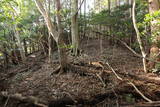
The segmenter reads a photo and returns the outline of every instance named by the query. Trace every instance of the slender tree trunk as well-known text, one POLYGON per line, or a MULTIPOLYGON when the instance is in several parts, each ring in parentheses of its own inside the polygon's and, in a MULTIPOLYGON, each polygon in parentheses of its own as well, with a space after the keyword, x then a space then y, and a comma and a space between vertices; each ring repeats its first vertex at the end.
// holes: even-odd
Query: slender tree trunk
MULTIPOLYGON (((131 7, 132 7, 133 0, 129 0, 129 5, 131 5, 131 7)), ((130 17, 132 17, 132 8, 130 8, 129 10, 130 12, 130 17)))
POLYGON ((143 62, 144 72, 148 73, 147 72, 146 64, 146 60, 145 57, 146 59, 146 54, 144 50, 140 36, 140 33, 137 27, 136 23, 135 12, 135 8, 136 4, 135 0, 133 0, 132 14, 132 18, 134 27, 137 35, 137 38, 141 52, 141 53, 143 57, 143 62))
MULTIPOLYGON (((7 52, 7 47, 5 43, 4 42, 3 46, 5 54, 4 55, 5 58, 4 63, 5 68, 9 67, 8 66, 9 60, 7 52)), ((4 28, 4 37, 6 37, 6 33, 4 28)))
POLYGON ((36 4, 36 5, 40 12, 43 16, 45 20, 46 24, 50 34, 51 34, 56 42, 57 46, 58 46, 59 56, 59 60, 61 67, 61 71, 62 71, 66 68, 67 68, 68 63, 66 52, 66 46, 63 39, 63 29, 61 23, 61 18, 60 14, 62 13, 60 13, 61 7, 60 0, 56 0, 57 15, 56 13, 58 24, 58 32, 56 29, 55 25, 53 25, 53 24, 50 17, 48 13, 44 8, 41 1, 39 0, 34 0, 36 4))
MULTIPOLYGON (((48 34, 49 35, 48 38, 48 51, 49 63, 53 62, 52 61, 52 52, 53 48, 51 47, 54 47, 50 45, 54 45, 52 43, 51 35, 49 31, 48 34)), ((52 1, 48 0, 47 0, 48 2, 48 13, 50 17, 50 2, 52 1)))
POLYGON ((58 46, 59 56, 61 67, 61 71, 62 71, 67 68, 67 63, 68 65, 67 61, 66 48, 66 44, 64 42, 63 38, 64 34, 63 36, 63 31, 61 23, 61 18, 60 14, 61 6, 60 0, 56 0, 57 14, 58 26, 58 30, 59 38, 57 44, 58 46))
POLYGON ((115 7, 118 7, 118 0, 115 0, 115 7))
POLYGON ((33 41, 32 46, 33 54, 35 51, 35 45, 33 41))
POLYGON ((86 34, 86 26, 87 28, 86 19, 86 0, 84 0, 84 20, 85 20, 84 24, 84 28, 83 33, 84 33, 83 37, 85 38, 86 34))
POLYGON ((51 42, 52 44, 51 39, 51 35, 49 33, 48 42, 48 51, 49 63, 53 62, 52 61, 52 47, 51 44, 52 46, 51 42))
MULTIPOLYGON (((16 40, 17 38, 17 43, 18 47, 20 50, 20 55, 23 63, 26 59, 24 49, 22 44, 21 43, 19 31, 16 29, 18 28, 16 23, 14 24, 13 28, 15 36, 16 40)), ((18 16, 16 9, 15 8, 13 13, 12 11, 12 19, 15 23, 16 21, 15 18, 15 16, 18 16)), ((12 5, 11 7, 13 8, 12 5)), ((21 11, 21 10, 20 9, 20 11, 21 11)))
POLYGON ((4 64, 5 68, 9 67, 8 66, 9 60, 8 54, 5 53, 7 53, 7 49, 6 44, 3 44, 4 52, 5 52, 4 57, 5 57, 4 64))
MULTIPOLYGON (((109 14, 110 16, 111 8, 111 0, 108 0, 108 8, 109 14)), ((112 36, 111 33, 111 28, 112 30, 111 25, 107 26, 110 28, 108 28, 109 30, 109 35, 112 36)), ((109 38, 109 43, 112 44, 113 44, 113 40, 115 40, 113 38, 109 38)))
POLYGON ((78 26, 78 14, 74 14, 77 12, 78 8, 78 0, 72 0, 71 6, 72 6, 71 10, 72 12, 71 25, 72 39, 73 53, 76 57, 78 54, 79 45, 79 41, 78 26))
POLYGON ((118 0, 118 6, 121 6, 121 0, 118 0))
POLYGON ((23 45, 22 47, 21 41, 19 35, 19 31, 15 30, 17 29, 17 25, 15 24, 14 26, 15 36, 17 40, 17 44, 19 49, 20 49, 20 53, 22 61, 24 62, 26 59, 25 54, 23 50, 23 45))
POLYGON ((27 49, 26 39, 24 37, 23 41, 25 54, 26 56, 28 54, 27 49))

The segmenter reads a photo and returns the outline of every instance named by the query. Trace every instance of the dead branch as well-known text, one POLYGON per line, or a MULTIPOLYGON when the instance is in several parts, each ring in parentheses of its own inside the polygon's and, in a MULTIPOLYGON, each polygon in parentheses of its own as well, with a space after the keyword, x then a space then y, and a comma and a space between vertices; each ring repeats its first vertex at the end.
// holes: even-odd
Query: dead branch
MULTIPOLYGON (((149 102, 153 102, 153 101, 146 97, 134 84, 135 83, 133 83, 128 80, 127 79, 127 84, 129 84, 133 86, 136 91, 140 94, 143 99, 149 102)), ((118 75, 114 69, 112 68, 108 62, 106 62, 106 63, 115 75, 117 78, 118 79, 122 81, 124 81, 124 79, 123 79, 119 76, 118 75)))
POLYGON ((144 95, 141 91, 140 93, 140 90, 131 82, 127 83, 131 85, 134 87, 134 88, 145 100, 149 102, 152 102, 152 100, 151 100, 145 96, 144 95))
POLYGON ((112 71, 118 79, 122 81, 123 79, 119 76, 118 75, 114 69, 112 68, 108 62, 105 63, 108 65, 108 66, 112 71))
POLYGON ((106 85, 102 78, 99 74, 96 73, 97 77, 99 78, 102 83, 105 88, 106 86, 106 85))
POLYGON ((8 97, 4 105, 4 107, 6 107, 10 98, 11 97, 8 97))

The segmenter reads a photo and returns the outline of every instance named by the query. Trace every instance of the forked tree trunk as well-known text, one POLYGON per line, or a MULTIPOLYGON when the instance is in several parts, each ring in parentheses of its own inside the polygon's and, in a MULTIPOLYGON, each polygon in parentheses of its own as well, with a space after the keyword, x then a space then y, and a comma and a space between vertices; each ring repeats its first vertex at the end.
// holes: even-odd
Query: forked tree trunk
POLYGON ((53 37, 56 42, 57 46, 58 46, 59 56, 59 61, 61 66, 61 70, 65 70, 63 69, 67 68, 67 63, 68 65, 67 61, 66 48, 65 44, 63 40, 63 29, 61 25, 61 18, 60 14, 62 13, 60 13, 61 7, 60 0, 56 0, 57 13, 56 16, 57 14, 58 26, 58 32, 56 29, 55 25, 53 25, 53 24, 50 17, 48 13, 44 8, 41 1, 39 0, 34 0, 38 9, 44 18, 45 20, 45 22, 49 31, 49 32, 53 37))

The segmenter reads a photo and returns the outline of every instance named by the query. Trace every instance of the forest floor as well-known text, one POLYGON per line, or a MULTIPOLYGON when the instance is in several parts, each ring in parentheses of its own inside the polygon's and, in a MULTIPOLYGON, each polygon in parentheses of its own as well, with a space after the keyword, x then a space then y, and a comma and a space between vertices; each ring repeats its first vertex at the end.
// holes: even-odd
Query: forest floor
MULTIPOLYGON (((77 72, 68 71, 67 73, 59 74, 61 75, 55 74, 51 75, 55 69, 59 65, 56 57, 52 65, 48 63, 48 58, 41 55, 40 51, 31 55, 30 55, 25 63, 13 67, 9 69, 5 72, 0 72, 0 92, 1 90, 0 99, 0 107, 43 107, 36 103, 47 105, 51 102, 57 102, 60 98, 62 101, 62 103, 70 101, 65 101, 61 98, 67 98, 74 102, 73 106, 75 107, 79 106, 80 107, 133 107, 137 106, 142 107, 151 107, 159 105, 159 102, 155 102, 145 103, 146 102, 141 94, 144 94, 146 97, 155 101, 160 101, 160 90, 159 86, 160 84, 160 80, 159 75, 150 73, 146 74, 143 71, 143 67, 140 58, 136 57, 132 52, 123 47, 117 46, 112 46, 108 44, 107 40, 103 40, 103 44, 101 48, 100 44, 100 40, 96 39, 91 39, 83 42, 81 48, 85 51, 77 58, 72 57, 74 56, 69 56, 70 63, 81 68, 85 69, 87 71, 85 75, 83 75, 77 72), (113 72, 106 63, 107 61, 117 73, 123 80, 117 78, 113 72), (100 63, 103 67, 93 64, 89 64, 89 62, 95 62, 100 63), (129 82, 134 83, 129 85, 129 82), (136 90, 137 87, 139 91, 136 90)), ((50 105, 50 107, 56 107, 51 105, 50 105)), ((64 107, 62 106, 56 106, 59 107, 64 107)))

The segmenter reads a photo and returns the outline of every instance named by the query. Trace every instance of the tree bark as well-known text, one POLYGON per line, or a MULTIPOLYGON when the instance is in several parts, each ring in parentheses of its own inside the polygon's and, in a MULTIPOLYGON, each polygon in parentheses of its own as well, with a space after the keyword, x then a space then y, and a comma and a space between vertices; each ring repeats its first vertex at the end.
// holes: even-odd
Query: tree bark
POLYGON ((56 27, 54 26, 48 13, 44 8, 40 0, 34 0, 38 9, 44 18, 45 21, 48 29, 51 34, 52 35, 56 42, 58 42, 58 37, 59 35, 57 30, 56 32, 56 27))
POLYGON ((78 8, 78 0, 72 0, 71 3, 72 1, 71 6, 72 6, 71 11, 72 12, 71 25, 72 39, 73 53, 73 55, 77 56, 78 54, 79 45, 79 41, 78 26, 78 14, 74 14, 77 12, 78 8))
POLYGON ((64 43, 63 36, 63 31, 61 23, 61 18, 60 14, 61 6, 60 0, 56 0, 57 13, 58 27, 58 32, 59 36, 57 44, 58 45, 59 57, 61 67, 61 71, 65 70, 67 67, 67 63, 68 65, 67 61, 66 48, 66 44, 64 43))
POLYGON ((48 13, 44 8, 40 0, 34 0, 36 4, 37 7, 44 18, 48 29, 50 34, 51 34, 56 42, 56 43, 58 47, 59 56, 59 60, 61 67, 61 71, 63 71, 66 67, 67 69, 67 63, 68 65, 67 61, 66 48, 66 44, 64 43, 63 36, 63 29, 61 23, 61 18, 60 14, 61 6, 60 0, 56 0, 56 6, 57 10, 56 14, 57 13, 56 15, 58 23, 57 25, 58 27, 58 32, 56 29, 55 25, 53 25, 53 24, 50 17, 48 13))
POLYGON ((14 28, 15 33, 14 31, 15 35, 15 36, 17 40, 17 44, 19 49, 20 49, 20 53, 22 61, 24 62, 26 59, 25 54, 23 50, 23 44, 22 46, 21 41, 19 35, 19 31, 17 31, 17 25, 15 23, 14 28))

